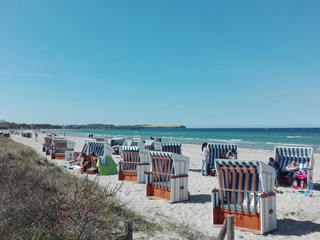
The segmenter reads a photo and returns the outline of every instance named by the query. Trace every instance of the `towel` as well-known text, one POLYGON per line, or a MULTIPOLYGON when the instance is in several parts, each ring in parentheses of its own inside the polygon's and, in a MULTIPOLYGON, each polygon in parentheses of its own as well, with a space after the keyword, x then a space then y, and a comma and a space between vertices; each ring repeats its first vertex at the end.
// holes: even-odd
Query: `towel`
POLYGON ((107 167, 108 165, 108 160, 107 162, 106 158, 100 158, 100 162, 101 166, 103 166, 107 167))

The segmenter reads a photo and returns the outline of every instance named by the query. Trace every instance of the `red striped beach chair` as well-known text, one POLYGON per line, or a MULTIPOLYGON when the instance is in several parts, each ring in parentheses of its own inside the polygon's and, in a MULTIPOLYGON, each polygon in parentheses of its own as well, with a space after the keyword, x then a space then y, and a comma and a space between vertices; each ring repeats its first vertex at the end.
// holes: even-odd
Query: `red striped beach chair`
POLYGON ((297 165, 304 165, 308 160, 310 165, 308 169, 305 169, 307 172, 306 184, 312 184, 313 182, 313 173, 314 163, 313 148, 309 147, 298 147, 280 146, 276 146, 274 151, 275 155, 275 161, 279 163, 281 172, 281 179, 284 185, 289 186, 288 179, 288 175, 286 170, 286 166, 290 165, 292 160, 296 161, 297 165))
POLYGON ((242 161, 222 160, 220 159, 215 161, 219 187, 212 190, 212 202, 213 210, 212 221, 214 226, 220 227, 228 216, 229 215, 233 215, 235 228, 255 232, 253 233, 264 234, 273 231, 277 229, 276 208, 276 193, 274 192, 275 182, 275 172, 273 168, 262 162, 256 161, 242 161))
POLYGON ((51 159, 57 159, 70 161, 73 157, 74 148, 75 146, 75 142, 73 141, 68 140, 64 138, 58 138, 54 137, 52 142, 51 159))
POLYGON ((146 173, 146 196, 153 198, 159 198, 167 200, 171 203, 189 200, 188 181, 188 171, 190 159, 188 157, 178 154, 166 152, 150 151, 150 155, 151 171, 146 173))
POLYGON ((45 143, 44 141, 43 148, 43 152, 46 152, 46 155, 50 155, 50 152, 52 148, 52 145, 53 137, 49 136, 45 136, 47 137, 44 137, 45 143))
POLYGON ((118 180, 133 181, 139 183, 145 183, 145 172, 149 170, 150 166, 149 159, 149 150, 142 147, 134 146, 121 146, 121 153, 122 159, 123 160, 118 163, 118 180))

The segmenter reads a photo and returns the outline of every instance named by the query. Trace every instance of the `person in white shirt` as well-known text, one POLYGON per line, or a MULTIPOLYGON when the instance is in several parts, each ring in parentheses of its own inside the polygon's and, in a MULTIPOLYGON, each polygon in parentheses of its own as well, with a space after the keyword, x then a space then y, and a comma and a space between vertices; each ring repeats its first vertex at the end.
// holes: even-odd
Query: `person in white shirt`
POLYGON ((209 152, 208 147, 206 142, 202 144, 202 150, 201 154, 202 166, 201 170, 202 174, 203 175, 207 176, 208 174, 208 170, 209 156, 209 152))

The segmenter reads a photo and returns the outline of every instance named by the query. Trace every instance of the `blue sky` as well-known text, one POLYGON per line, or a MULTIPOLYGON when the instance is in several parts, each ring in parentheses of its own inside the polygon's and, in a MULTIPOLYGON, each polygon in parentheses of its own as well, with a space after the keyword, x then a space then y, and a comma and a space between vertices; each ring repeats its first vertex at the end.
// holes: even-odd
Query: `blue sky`
POLYGON ((227 1, 209 0, 194 1, 116 0, 112 1, 46 0, 13 1, 2 0, 0 10, 0 119, 20 123, 76 124, 101 123, 119 125, 128 124, 181 124, 190 127, 320 127, 320 43, 320 1, 314 0, 227 1))

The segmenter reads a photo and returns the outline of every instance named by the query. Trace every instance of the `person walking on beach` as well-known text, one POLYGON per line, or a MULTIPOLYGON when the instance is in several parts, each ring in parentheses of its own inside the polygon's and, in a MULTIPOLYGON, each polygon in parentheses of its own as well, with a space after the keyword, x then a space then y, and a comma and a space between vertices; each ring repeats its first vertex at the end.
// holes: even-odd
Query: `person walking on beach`
POLYGON ((202 167, 201 169, 202 175, 207 176, 208 174, 208 170, 209 156, 209 152, 206 141, 205 143, 202 144, 202 150, 201 155, 202 163, 202 167))
POLYGON ((36 143, 38 140, 37 137, 38 139, 38 134, 39 133, 35 132, 35 139, 36 143))

